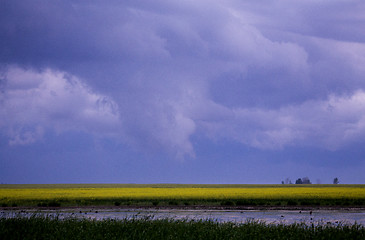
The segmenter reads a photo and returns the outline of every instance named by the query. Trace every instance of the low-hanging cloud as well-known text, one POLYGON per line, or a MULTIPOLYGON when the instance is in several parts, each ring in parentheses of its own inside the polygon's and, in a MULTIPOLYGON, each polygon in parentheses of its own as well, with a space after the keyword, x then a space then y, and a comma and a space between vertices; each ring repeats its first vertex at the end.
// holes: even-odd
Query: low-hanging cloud
POLYGON ((29 144, 41 139, 45 130, 51 130, 57 133, 61 133, 67 131, 85 131, 94 134, 104 136, 112 136, 114 132, 120 125, 120 118, 117 104, 108 97, 92 92, 82 81, 75 77, 63 72, 56 71, 49 69, 43 71, 27 70, 18 67, 10 66, 3 74, 3 89, 0 114, 1 118, 0 127, 6 130, 10 138, 9 145, 25 144, 29 144))
POLYGON ((219 138, 226 138, 238 141, 246 145, 262 149, 282 149, 288 146, 317 147, 332 150, 336 150, 347 146, 352 143, 363 140, 365 136, 365 93, 362 89, 348 96, 341 96, 331 95, 327 100, 309 101, 299 105, 293 105, 274 110, 253 108, 241 108, 229 109, 222 106, 215 106, 217 111, 222 113, 220 118, 215 117, 208 115, 204 118, 199 120, 200 125, 205 131, 208 136, 214 139, 219 138))

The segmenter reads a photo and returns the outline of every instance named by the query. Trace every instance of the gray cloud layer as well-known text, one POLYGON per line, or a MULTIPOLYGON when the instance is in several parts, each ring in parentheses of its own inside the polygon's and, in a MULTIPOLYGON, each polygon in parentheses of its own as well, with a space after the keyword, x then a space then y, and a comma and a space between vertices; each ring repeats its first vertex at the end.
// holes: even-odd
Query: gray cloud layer
POLYGON ((84 131, 99 137, 113 137, 133 146, 154 149, 161 149, 179 158, 195 155, 194 145, 191 141, 191 136, 200 135, 214 140, 227 139, 260 149, 281 149, 287 146, 317 146, 327 149, 339 149, 352 143, 364 140, 365 98, 365 32, 364 3, 360 1, 306 1, 301 3, 290 1, 261 2, 253 1, 186 1, 182 2, 160 1, 116 1, 108 4, 96 1, 1 1, 0 32, 0 59, 2 67, 0 126, 9 138, 9 144, 27 144, 41 139, 45 131, 84 131))

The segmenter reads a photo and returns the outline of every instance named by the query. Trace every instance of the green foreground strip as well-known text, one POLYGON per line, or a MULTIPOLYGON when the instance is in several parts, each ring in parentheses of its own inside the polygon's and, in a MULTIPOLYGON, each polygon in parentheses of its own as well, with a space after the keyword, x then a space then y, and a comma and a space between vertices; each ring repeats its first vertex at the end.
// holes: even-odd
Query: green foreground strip
POLYGON ((99 221, 93 220, 71 218, 62 220, 57 218, 36 216, 28 218, 21 217, 15 218, 0 218, 0 239, 78 239, 152 239, 224 239, 365 239, 365 228, 359 225, 317 226, 307 226, 299 224, 287 225, 268 225, 263 223, 251 221, 242 224, 230 223, 220 223, 210 220, 201 220, 197 221, 162 219, 164 220, 138 219, 111 220, 103 220, 99 221))

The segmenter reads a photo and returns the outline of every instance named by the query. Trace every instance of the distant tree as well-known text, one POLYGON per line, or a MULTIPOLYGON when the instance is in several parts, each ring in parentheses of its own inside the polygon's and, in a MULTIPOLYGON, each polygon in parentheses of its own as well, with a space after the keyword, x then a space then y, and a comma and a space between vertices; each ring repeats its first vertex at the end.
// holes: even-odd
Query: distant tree
POLYGON ((284 181, 281 181, 281 184, 284 184, 284 181))
POLYGON ((296 184, 303 184, 303 182, 301 178, 298 178, 295 183, 296 184))
POLYGON ((285 184, 292 184, 291 180, 288 178, 285 179, 285 184))
POLYGON ((308 177, 304 177, 303 179, 302 177, 302 183, 305 184, 311 184, 311 182, 308 177))
POLYGON ((339 183, 339 179, 336 177, 335 179, 334 177, 333 184, 338 184, 339 183))

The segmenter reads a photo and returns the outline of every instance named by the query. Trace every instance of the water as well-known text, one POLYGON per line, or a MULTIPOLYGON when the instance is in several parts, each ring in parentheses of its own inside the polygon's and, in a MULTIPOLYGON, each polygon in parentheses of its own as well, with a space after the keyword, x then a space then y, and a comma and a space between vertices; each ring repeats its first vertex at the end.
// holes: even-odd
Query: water
POLYGON ((318 210, 312 211, 287 210, 269 210, 265 211, 259 210, 247 210, 243 211, 237 210, 181 210, 171 209, 167 210, 155 209, 121 209, 117 210, 113 209, 107 210, 87 209, 81 209, 77 210, 73 209, 65 209, 61 210, 47 210, 37 211, 33 210, 11 211, 4 210, 0 214, 8 217, 23 216, 30 216, 34 214, 47 215, 56 215, 60 218, 71 217, 93 219, 97 220, 108 219, 142 218, 149 217, 155 219, 169 218, 174 219, 202 220, 209 219, 220 222, 234 222, 241 223, 249 220, 262 221, 268 224, 291 224, 295 223, 316 224, 329 224, 333 225, 344 224, 352 224, 356 223, 365 226, 365 211, 357 210, 346 211, 344 210, 318 210))

